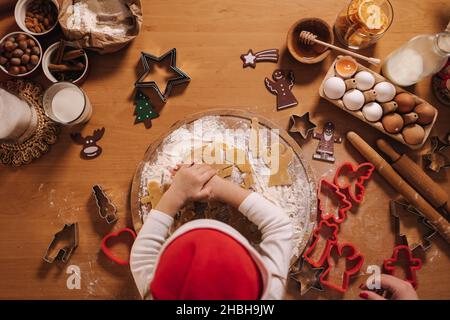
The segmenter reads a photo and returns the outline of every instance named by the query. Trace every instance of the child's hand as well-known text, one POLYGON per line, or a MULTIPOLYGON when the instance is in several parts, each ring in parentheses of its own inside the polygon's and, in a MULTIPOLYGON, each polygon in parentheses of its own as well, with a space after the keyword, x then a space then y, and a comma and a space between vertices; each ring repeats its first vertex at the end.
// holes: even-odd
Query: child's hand
MULTIPOLYGON (((390 275, 382 274, 381 277, 381 288, 385 289, 391 293, 391 300, 419 300, 418 296, 415 290, 412 285, 408 282, 395 277, 390 275)), ((369 300, 386 300, 385 298, 379 295, 372 291, 364 290, 359 293, 361 298, 369 300)), ((366 289, 365 283, 363 287, 363 289, 366 289)))
POLYGON ((216 175, 217 176, 212 177, 205 187, 209 188, 211 192, 210 195, 210 200, 222 202, 228 204, 234 208, 238 208, 242 202, 251 192, 242 188, 238 185, 230 181, 224 179, 216 175))
POLYGON ((193 164, 189 165, 178 165, 173 171, 174 176, 172 184, 168 190, 164 194, 155 209, 156 209, 173 216, 189 201, 199 201, 209 199, 211 188, 207 186, 205 186, 212 177, 216 175, 216 170, 205 164, 193 164))

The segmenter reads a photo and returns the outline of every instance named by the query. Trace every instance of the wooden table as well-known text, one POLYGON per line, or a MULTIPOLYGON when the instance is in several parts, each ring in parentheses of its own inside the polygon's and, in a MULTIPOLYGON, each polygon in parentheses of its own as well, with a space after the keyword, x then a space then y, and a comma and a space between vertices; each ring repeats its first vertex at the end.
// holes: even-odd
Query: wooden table
MULTIPOLYGON (((318 88, 327 69, 335 57, 334 52, 322 63, 314 65, 301 65, 291 58, 285 47, 285 38, 290 25, 302 17, 318 16, 332 24, 343 1, 324 0, 300 1, 262 1, 152 0, 144 7, 144 24, 139 37, 124 50, 106 56, 90 55, 91 72, 83 87, 94 107, 94 114, 81 133, 90 134, 95 128, 106 127, 105 137, 98 143, 103 147, 103 154, 95 160, 87 161, 79 159, 80 146, 74 144, 69 137, 70 129, 64 128, 50 153, 30 165, 19 168, 0 167, 0 243, 0 298, 7 299, 132 299, 139 298, 130 271, 109 262, 99 250, 100 240, 110 229, 98 216, 91 194, 93 184, 101 184, 119 209, 120 220, 112 229, 131 225, 128 195, 132 176, 148 145, 174 122, 192 113, 217 108, 231 108, 251 111, 267 117, 287 129, 289 116, 310 111, 313 121, 321 127, 326 121, 333 121, 339 133, 344 135, 347 130, 354 130, 371 143, 383 135, 318 97, 318 88), (161 116, 153 121, 152 129, 146 129, 142 124, 134 125, 133 89, 140 52, 144 51, 159 55, 174 47, 178 50, 177 65, 193 78, 189 85, 174 90, 166 105, 157 104, 161 116), (280 67, 293 70, 296 76, 294 93, 300 102, 297 107, 279 112, 275 111, 275 97, 266 90, 262 79, 271 75, 276 66, 270 63, 259 63, 255 69, 243 69, 239 56, 250 48, 257 50, 277 48, 281 49, 280 67), (80 244, 68 265, 78 265, 81 270, 81 290, 66 289, 66 265, 50 265, 41 260, 53 234, 66 223, 78 221, 80 229, 80 244)), ((351 214, 340 232, 340 240, 353 242, 367 258, 363 270, 370 264, 381 265, 384 258, 390 257, 394 244, 394 237, 388 202, 399 195, 377 174, 368 184, 366 200, 351 214)), ((362 52, 381 58, 415 35, 423 33, 436 33, 444 29, 450 17, 450 3, 446 0, 392 0, 395 12, 394 22, 387 34, 373 47, 362 52)), ((426 253, 424 267, 418 272, 420 297, 430 299, 450 299, 449 246, 437 235, 431 248, 426 253)), ((410 89, 437 107, 440 114, 433 133, 442 136, 447 133, 450 116, 450 108, 438 103, 430 90, 430 78, 410 89)), ((310 160, 317 144, 316 140, 301 141, 297 138, 316 176, 332 178, 335 165, 310 160)), ((302 298, 315 299, 351 299, 357 297, 358 278, 347 293, 342 295, 329 290, 322 292, 311 291, 302 298)), ((362 157, 345 141, 336 147, 337 163, 344 161, 362 162, 362 157)), ((0 14, 1 35, 17 29, 12 8, 0 14)), ((446 190, 450 190, 449 173, 444 171, 439 175, 432 175, 446 190)), ((293 285, 289 285, 288 298, 301 298, 293 285)), ((419 153, 408 152, 420 162, 419 153)), ((397 143, 398 150, 408 151, 397 143)))

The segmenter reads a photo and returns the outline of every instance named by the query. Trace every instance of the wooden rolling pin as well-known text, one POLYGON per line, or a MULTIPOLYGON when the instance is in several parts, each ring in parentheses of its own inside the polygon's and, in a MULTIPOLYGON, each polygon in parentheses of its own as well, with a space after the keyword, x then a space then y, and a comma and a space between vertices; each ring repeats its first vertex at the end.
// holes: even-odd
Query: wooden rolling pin
POLYGON ((442 216, 416 191, 394 170, 392 166, 356 133, 351 131, 347 133, 347 139, 367 160, 373 164, 381 176, 414 207, 422 213, 429 222, 441 235, 450 244, 450 223, 442 216))
POLYGON ((379 149, 393 161, 392 165, 394 169, 428 201, 437 209, 442 209, 449 213, 450 213, 450 201, 447 193, 436 183, 414 162, 405 154, 400 154, 395 151, 389 143, 382 139, 378 139, 376 143, 379 149))

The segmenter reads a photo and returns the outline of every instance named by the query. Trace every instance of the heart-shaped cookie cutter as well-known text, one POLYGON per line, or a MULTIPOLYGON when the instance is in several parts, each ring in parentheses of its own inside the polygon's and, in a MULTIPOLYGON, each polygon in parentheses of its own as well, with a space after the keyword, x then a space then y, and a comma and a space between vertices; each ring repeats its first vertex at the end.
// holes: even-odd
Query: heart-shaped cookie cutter
POLYGON ((104 254, 111 260, 119 265, 128 265, 130 261, 116 257, 109 248, 107 242, 112 238, 118 237, 122 234, 125 233, 129 233, 133 238, 133 242, 135 238, 136 240, 136 234, 133 229, 127 228, 123 228, 115 232, 112 232, 108 234, 102 239, 101 244, 101 249, 104 254))

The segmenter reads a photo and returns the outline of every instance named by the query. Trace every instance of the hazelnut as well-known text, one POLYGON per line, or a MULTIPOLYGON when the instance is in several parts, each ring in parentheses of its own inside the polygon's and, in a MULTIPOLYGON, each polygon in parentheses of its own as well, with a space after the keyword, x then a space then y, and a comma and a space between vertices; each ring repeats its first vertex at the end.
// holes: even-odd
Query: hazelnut
POLYGON ((10 61, 11 65, 13 65, 17 66, 21 64, 21 60, 22 59, 18 58, 14 57, 16 58, 11 58, 10 61))
POLYGON ((8 59, 6 57, 2 56, 0 56, 0 65, 5 65, 8 61, 8 59))
POLYGON ((12 52, 12 56, 15 57, 21 58, 20 57, 24 54, 24 51, 18 48, 16 49, 12 52))
POLYGON ((15 42, 15 38, 12 36, 11 36, 6 39, 6 40, 11 42, 15 42))
POLYGON ((30 71, 34 69, 36 67, 34 65, 28 64, 27 63, 26 68, 29 72, 30 71))
POLYGON ((38 46, 35 46, 31 48, 31 50, 32 54, 37 55, 41 54, 40 53, 40 50, 38 46))
POLYGON ((20 42, 20 41, 28 39, 26 38, 28 37, 24 34, 19 34, 16 38, 16 40, 20 42))
POLYGON ((15 75, 19 74, 20 70, 19 67, 15 66, 11 66, 8 70, 9 73, 15 75))
POLYGON ((28 46, 31 47, 36 46, 36 44, 34 40, 32 39, 28 39, 27 42, 28 42, 28 46))
POLYGON ((27 48, 24 50, 25 54, 30 54, 31 53, 31 49, 29 48, 27 48))
POLYGON ((28 45, 27 46, 27 41, 23 39, 19 41, 19 47, 20 49, 24 50, 26 49, 28 45))
POLYGON ((37 65, 39 61, 39 57, 36 55, 31 55, 30 60, 32 65, 37 65))
POLYGON ((27 68, 24 66, 19 66, 19 73, 26 73, 27 72, 27 68))
POLYGON ((30 56, 28 54, 24 54, 23 56, 22 54, 21 60, 22 64, 26 64, 25 65, 29 63, 30 59, 30 56))
POLYGON ((9 40, 8 39, 5 43, 5 49, 8 51, 13 51, 15 49, 14 44, 15 43, 9 40))

